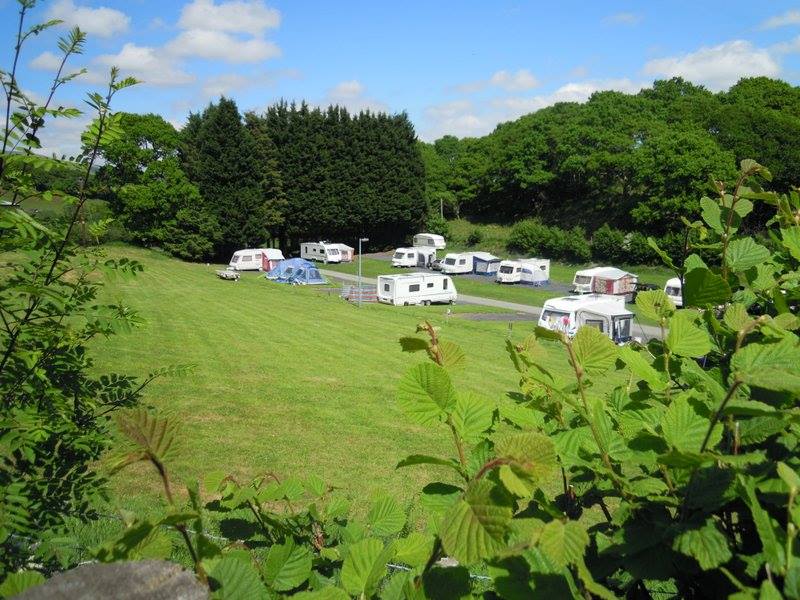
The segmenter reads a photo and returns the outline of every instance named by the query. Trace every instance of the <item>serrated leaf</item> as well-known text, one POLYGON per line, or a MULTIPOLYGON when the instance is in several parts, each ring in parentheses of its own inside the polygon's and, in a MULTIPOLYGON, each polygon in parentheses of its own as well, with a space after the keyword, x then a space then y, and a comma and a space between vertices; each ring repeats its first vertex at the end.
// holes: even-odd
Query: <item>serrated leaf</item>
POLYGON ((757 343, 749 344, 734 354, 731 365, 735 377, 746 384, 771 390, 800 393, 800 348, 791 339, 784 339, 779 342, 771 344, 757 343))
POLYGON ((695 558, 703 570, 709 570, 714 569, 728 562, 732 557, 727 538, 720 530, 712 519, 708 519, 701 528, 684 531, 677 536, 673 542, 673 549, 686 555, 695 558))
POLYGON ((538 540, 538 546, 551 562, 562 568, 583 560, 585 549, 589 542, 589 537, 584 526, 575 521, 569 521, 565 523, 559 520, 553 520, 545 525, 538 540))
POLYGON ((434 515, 438 515, 442 514, 454 504, 460 497, 463 492, 461 488, 448 484, 437 482, 426 485, 423 489, 420 499, 420 504, 425 510, 434 515))
POLYGON ((412 567, 418 567, 426 564, 433 550, 433 545, 434 541, 433 537, 417 532, 413 532, 406 537, 396 540, 395 547, 395 556, 394 560, 408 565, 412 567))
MULTIPOLYGON (((680 396, 671 403, 664 414, 661 425, 662 432, 666 441, 679 451, 688 453, 699 452, 703 441, 710 425, 709 419, 697 413, 685 396, 680 396)), ((721 427, 718 423, 709 441, 708 447, 713 447, 721 438, 721 427)))
POLYGON ((653 391, 661 391, 665 389, 667 384, 662 378, 659 372, 654 369, 646 358, 638 351, 629 346, 624 346, 618 349, 620 358, 626 365, 634 376, 646 382, 653 391))
POLYGON ((688 272, 698 268, 707 269, 707 265, 699 255, 693 253, 688 256, 684 262, 684 266, 685 272, 689 273, 688 272))
POLYGON ((800 224, 786 228, 781 228, 781 240, 783 245, 796 260, 800 260, 800 224))
POLYGON ((751 326, 754 320, 747 312, 746 308, 742 304, 736 303, 728 306, 724 315, 723 320, 726 325, 735 331, 739 331, 751 326))
POLYGON ((721 221, 721 209, 719 203, 707 197, 703 197, 700 201, 701 213, 702 218, 710 228, 719 234, 723 234, 724 227, 721 221))
POLYGON ((288 591, 299 586, 307 580, 311 574, 312 566, 312 554, 307 548, 296 545, 291 539, 286 544, 270 546, 264 565, 264 573, 266 582, 276 591, 288 591))
POLYGON ((209 574, 215 585, 214 598, 221 600, 246 600, 250 598, 266 600, 269 596, 257 572, 248 559, 238 555, 226 555, 218 560, 209 574))
POLYGON ((504 541, 513 513, 510 504, 495 487, 491 482, 485 479, 481 479, 470 484, 464 496, 449 508, 445 514, 441 524, 439 534, 446 553, 455 558, 462 564, 470 564, 492 557, 504 547, 504 541))
POLYGON ((644 316, 658 322, 663 318, 668 318, 675 312, 676 308, 674 304, 663 290, 649 290, 637 293, 635 302, 641 313, 644 316))
POLYGON ((669 321, 669 330, 666 341, 667 346, 674 355, 685 357, 701 357, 707 354, 711 349, 711 341, 706 330, 696 323, 697 314, 691 311, 677 311, 669 321))
POLYGON ((345 591, 340 588, 331 586, 327 586, 317 590, 303 591, 292 596, 295 600, 350 600, 350 596, 345 591))
POLYGON ((757 243, 751 237, 742 237, 731 241, 728 247, 726 255, 726 261, 730 269, 735 272, 741 272, 760 264, 769 259, 770 253, 768 249, 762 245, 757 243))
POLYGON ((546 435, 536 432, 511 432, 494 437, 495 453, 498 458, 509 461, 514 470, 525 474, 539 481, 545 480, 557 467, 557 461, 554 442, 546 435))
POLYGON ((723 278, 707 269, 699 268, 688 272, 685 276, 683 290, 685 306, 690 306, 703 308, 709 306, 715 306, 726 303, 730 299, 731 291, 729 285, 723 278))
POLYGON ((344 561, 340 576, 343 587, 352 595, 368 597, 374 594, 381 579, 386 573, 386 565, 395 549, 391 544, 385 547, 381 541, 373 538, 368 538, 349 545, 347 556, 344 561))
POLYGON ((740 496, 749 508, 761 542, 763 554, 774 571, 779 572, 785 564, 785 549, 782 537, 783 533, 779 531, 771 516, 762 507, 756 495, 754 479, 739 476, 739 486, 740 496))
POLYGON ((398 402, 406 414, 416 422, 420 424, 426 424, 445 418, 454 408, 457 400, 457 396, 447 372, 437 364, 429 363, 422 363, 411 368, 401 380, 397 396, 398 402))
POLYGON ((443 367, 450 369, 456 369, 462 367, 466 361, 466 357, 460 346, 448 340, 442 340, 438 342, 438 347, 441 357, 443 367))
POLYGON ((23 592, 28 589, 41 584, 45 582, 45 578, 41 573, 34 571, 19 571, 21 572, 12 573, 7 576, 0 586, 0 595, 4 598, 11 598, 23 592))
POLYGON ((452 416, 453 425, 459 435, 465 442, 474 443, 480 440, 486 430, 490 428, 493 422, 494 405, 484 398, 473 394, 463 394, 458 397, 452 416))
POLYGON ((402 530, 406 520, 406 515, 395 499, 389 496, 381 496, 374 501, 368 514, 367 519, 370 528, 375 535, 382 537, 386 537, 397 533, 402 530))
POLYGON ((783 462, 778 462, 776 466, 778 475, 792 492, 797 492, 800 488, 800 477, 796 472, 783 462))
POLYGON ((603 374, 614 365, 617 348, 611 340, 596 328, 584 326, 579 328, 572 342, 573 350, 578 363, 587 374, 594 375, 603 374))

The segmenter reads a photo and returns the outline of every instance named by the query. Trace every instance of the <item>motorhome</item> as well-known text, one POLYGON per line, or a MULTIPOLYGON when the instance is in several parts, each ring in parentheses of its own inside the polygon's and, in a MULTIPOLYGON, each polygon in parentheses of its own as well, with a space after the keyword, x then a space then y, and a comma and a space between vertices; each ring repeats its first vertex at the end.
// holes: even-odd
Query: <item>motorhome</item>
POLYGON ((679 308, 683 306, 682 287, 680 278, 671 278, 665 283, 664 292, 671 301, 679 308))
POLYGON ((300 257, 307 260, 316 261, 326 263, 338 263, 342 262, 343 256, 340 248, 340 244, 336 244, 327 242, 306 242, 301 244, 301 248, 300 257))
POLYGON ((235 251, 229 263, 228 269, 238 271, 256 270, 261 271, 269 271, 279 262, 285 258, 279 249, 269 248, 262 248, 260 249, 246 249, 235 251))
POLYGON ((437 249, 446 249, 446 244, 445 239, 442 235, 427 233, 418 233, 413 238, 413 246, 422 247, 431 247, 437 249))
POLYGON ((393 267, 423 267, 428 268, 436 258, 436 249, 427 247, 418 247, 405 247, 397 248, 391 259, 391 263, 393 267))
POLYGON ((504 260, 500 262, 496 277, 497 283, 518 283, 531 284, 537 286, 544 285, 549 282, 550 259, 529 258, 531 259, 509 260, 504 260))
POLYGON ((614 267, 596 267, 589 269, 576 271, 573 282, 573 293, 582 294, 600 294, 624 296, 629 303, 634 299, 638 277, 635 275, 614 267))
POLYGON ((630 341, 632 337, 632 326, 634 314, 625 308, 624 296, 598 294, 570 296, 550 299, 545 302, 538 322, 539 326, 554 331, 559 331, 573 337, 579 328, 585 326, 595 327, 616 343, 620 344, 630 341))
POLYGON ((457 291, 450 277, 436 273, 419 272, 410 274, 394 275, 382 275, 377 278, 377 297, 379 302, 390 304, 397 306, 417 305, 421 304, 426 306, 432 303, 454 303, 457 298, 457 291))

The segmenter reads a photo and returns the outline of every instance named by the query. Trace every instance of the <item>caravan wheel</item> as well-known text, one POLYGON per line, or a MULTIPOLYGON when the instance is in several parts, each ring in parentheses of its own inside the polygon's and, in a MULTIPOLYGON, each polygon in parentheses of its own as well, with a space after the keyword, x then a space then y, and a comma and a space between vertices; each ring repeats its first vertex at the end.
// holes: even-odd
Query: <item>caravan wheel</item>
POLYGON ((429 300, 424 300, 423 303, 424 306, 429 306, 431 305, 431 301, 429 300))

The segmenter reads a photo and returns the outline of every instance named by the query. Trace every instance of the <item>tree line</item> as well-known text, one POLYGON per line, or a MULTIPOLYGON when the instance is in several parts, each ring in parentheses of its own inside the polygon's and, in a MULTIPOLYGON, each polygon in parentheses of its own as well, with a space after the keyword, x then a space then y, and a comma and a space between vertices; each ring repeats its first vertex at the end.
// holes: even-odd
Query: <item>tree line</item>
POLYGON ((223 97, 199 113, 191 114, 181 132, 158 115, 122 114, 120 139, 104 150, 105 163, 95 178, 96 194, 109 200, 116 215, 136 243, 159 246, 184 259, 228 258, 235 249, 271 244, 290 249, 307 239, 330 238, 347 242, 366 235, 377 244, 387 244, 409 234, 424 221, 428 210, 424 195, 424 168, 413 128, 407 116, 365 112, 354 115, 335 105, 325 110, 281 102, 259 115, 251 111, 242 116, 234 101, 223 97))
POLYGON ((614 228, 659 236, 684 228, 680 217, 697 218, 701 196, 712 192, 711 176, 727 181, 735 174, 738 160, 753 156, 773 172, 775 190, 786 192, 800 179, 800 89, 781 81, 761 77, 742 79, 726 92, 716 94, 679 78, 657 82, 635 95, 611 91, 597 92, 585 103, 560 103, 500 125, 485 137, 459 139, 448 135, 431 144, 419 143, 426 168, 426 198, 433 208, 443 207, 445 215, 505 223, 536 216, 546 224, 569 228, 579 225, 591 232, 607 223, 614 228))

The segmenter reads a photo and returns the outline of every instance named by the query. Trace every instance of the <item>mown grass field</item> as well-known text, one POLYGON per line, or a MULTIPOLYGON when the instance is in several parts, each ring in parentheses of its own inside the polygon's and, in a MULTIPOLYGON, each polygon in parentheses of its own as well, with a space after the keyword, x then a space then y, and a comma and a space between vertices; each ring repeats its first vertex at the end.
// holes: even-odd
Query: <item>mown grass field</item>
MULTIPOLYGON (((474 312, 476 307, 454 307, 455 316, 446 317, 446 306, 396 308, 382 305, 364 305, 360 310, 334 295, 328 296, 317 289, 274 284, 255 274, 244 274, 239 283, 220 280, 214 274, 215 267, 181 262, 156 252, 115 245, 107 252, 141 260, 146 270, 136 278, 110 284, 105 291, 109 299, 121 299, 141 314, 145 324, 132 332, 95 343, 96 369, 142 375, 155 368, 178 364, 196 364, 195 372, 184 378, 159 379, 146 392, 146 402, 173 415, 183 423, 182 445, 171 466, 179 478, 197 477, 210 470, 222 469, 244 478, 268 471, 287 475, 316 474, 360 498, 383 490, 408 499, 432 476, 422 468, 394 471, 395 464, 407 454, 450 452, 448 433, 409 424, 395 404, 395 388, 404 371, 423 357, 400 352, 399 337, 412 334, 418 321, 426 318, 443 328, 441 334, 463 346, 470 364, 458 377, 458 389, 495 397, 515 388, 517 377, 504 351, 507 323, 471 321, 457 317, 459 312, 474 312)), ((119 497, 129 499, 159 490, 155 480, 145 468, 124 472, 113 481, 119 497)), ((533 324, 517 324, 515 329, 521 337, 533 324)))

